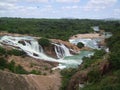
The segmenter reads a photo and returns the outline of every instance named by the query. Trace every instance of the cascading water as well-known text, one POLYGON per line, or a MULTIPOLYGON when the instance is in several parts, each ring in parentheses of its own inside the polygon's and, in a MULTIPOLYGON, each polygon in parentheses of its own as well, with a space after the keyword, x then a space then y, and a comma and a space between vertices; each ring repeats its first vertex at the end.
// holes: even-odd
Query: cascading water
POLYGON ((68 48, 64 45, 62 44, 59 45, 55 44, 56 48, 56 53, 59 53, 64 54, 60 56, 63 58, 57 59, 56 59, 49 57, 45 54, 44 53, 42 48, 38 43, 33 37, 16 37, 8 36, 4 36, 0 39, 0 43, 4 44, 9 45, 20 48, 21 49, 25 52, 30 56, 34 58, 40 59, 48 61, 56 62, 60 63, 60 66, 57 67, 58 68, 62 68, 64 67, 62 66, 61 65, 65 64, 64 65, 65 65, 64 68, 67 65, 71 66, 72 65, 77 65, 81 64, 82 60, 78 60, 80 61, 77 60, 69 59, 66 60, 62 57, 69 56, 71 55, 68 48), (57 50, 58 46, 62 51, 63 52, 57 52, 60 50, 57 50))
POLYGON ((82 42, 84 45, 93 49, 99 49, 98 44, 98 42, 101 40, 96 38, 97 39, 83 39, 77 38, 79 39, 70 39, 69 42, 73 44, 77 45, 77 43, 82 42))
POLYGON ((66 56, 71 56, 69 49, 63 44, 52 44, 55 45, 55 52, 58 58, 64 58, 66 56))

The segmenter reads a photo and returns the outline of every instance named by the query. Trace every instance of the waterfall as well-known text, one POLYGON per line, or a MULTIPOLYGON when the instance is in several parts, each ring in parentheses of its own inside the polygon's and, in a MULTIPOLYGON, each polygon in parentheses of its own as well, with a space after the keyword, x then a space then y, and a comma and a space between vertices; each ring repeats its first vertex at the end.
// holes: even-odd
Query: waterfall
POLYGON ((69 55, 71 54, 67 51, 70 50, 65 46, 62 44, 59 45, 55 44, 56 48, 56 53, 58 53, 56 54, 61 53, 58 55, 62 57, 58 59, 55 59, 51 57, 50 57, 45 54, 43 49, 42 46, 40 46, 36 40, 32 37, 16 37, 8 36, 4 36, 0 39, 0 43, 3 44, 9 45, 15 47, 19 48, 25 52, 30 56, 37 59, 40 59, 53 62, 57 62, 61 64, 65 64, 69 65, 74 64, 74 65, 78 65, 82 62, 80 62, 73 60, 69 59, 71 60, 66 60, 62 58, 65 56, 69 55), (57 52, 60 50, 57 50, 58 46, 60 46, 60 49, 63 51, 57 52))
POLYGON ((82 42, 84 45, 93 49, 99 49, 98 44, 98 42, 101 40, 96 38, 97 39, 83 39, 79 38, 77 39, 70 39, 69 42, 73 44, 77 45, 77 43, 82 42))
POLYGON ((69 49, 63 44, 54 44, 55 46, 55 52, 58 58, 64 58, 66 56, 71 56, 69 49))
POLYGON ((17 37, 7 36, 3 36, 0 41, 2 44, 5 44, 20 48, 21 49, 24 51, 30 56, 35 58, 48 60, 49 59, 52 61, 56 61, 56 60, 47 56, 43 53, 43 49, 42 46, 40 46, 36 40, 34 38, 30 37, 29 38, 27 37, 17 37))

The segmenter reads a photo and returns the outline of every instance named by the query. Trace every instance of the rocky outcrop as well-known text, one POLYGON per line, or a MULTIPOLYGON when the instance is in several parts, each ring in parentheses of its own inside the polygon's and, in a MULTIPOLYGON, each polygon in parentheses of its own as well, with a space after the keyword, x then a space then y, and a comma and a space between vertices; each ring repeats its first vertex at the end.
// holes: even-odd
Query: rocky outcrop
POLYGON ((3 71, 0 70, 0 90, 59 90, 59 89, 61 82, 60 75, 57 73, 50 75, 45 76, 41 75, 31 75, 33 74, 28 75, 24 75, 14 74, 9 72, 3 71))
POLYGON ((57 56, 54 49, 54 45, 51 44, 51 45, 47 47, 43 47, 44 49, 45 54, 46 54, 51 57, 56 58, 57 58, 57 56))

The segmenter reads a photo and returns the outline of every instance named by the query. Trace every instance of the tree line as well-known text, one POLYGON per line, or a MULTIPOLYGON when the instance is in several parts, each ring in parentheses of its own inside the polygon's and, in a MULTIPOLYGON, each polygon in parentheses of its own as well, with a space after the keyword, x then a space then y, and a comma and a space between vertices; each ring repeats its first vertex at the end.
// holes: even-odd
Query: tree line
POLYGON ((93 32, 92 26, 100 26, 100 29, 104 29, 108 31, 113 29, 120 24, 118 24, 118 20, 117 22, 113 21, 97 20, 81 19, 33 19, 17 18, 0 18, 0 31, 6 31, 10 33, 11 33, 28 34, 36 36, 38 36, 46 38, 53 38, 65 40, 68 40, 69 37, 76 34, 81 33, 86 33, 93 32))

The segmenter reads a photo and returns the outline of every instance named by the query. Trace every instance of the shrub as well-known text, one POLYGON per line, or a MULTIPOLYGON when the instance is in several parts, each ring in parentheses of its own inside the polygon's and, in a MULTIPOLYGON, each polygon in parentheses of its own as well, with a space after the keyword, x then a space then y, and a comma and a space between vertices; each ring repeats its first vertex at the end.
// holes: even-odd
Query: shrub
POLYGON ((112 67, 112 69, 120 69, 120 50, 118 54, 118 52, 112 52, 110 55, 109 61, 112 67))
POLYGON ((13 49, 6 52, 10 55, 20 56, 24 56, 26 53, 24 51, 16 50, 18 49, 13 49))
POLYGON ((61 85, 60 90, 66 90, 67 88, 67 86, 72 76, 77 72, 77 68, 70 68, 66 69, 61 70, 61 72, 60 72, 62 76, 62 87, 61 85))
POLYGON ((0 45, 0 55, 5 55, 6 54, 6 50, 2 47, 0 45))
POLYGON ((32 74, 41 75, 41 71, 33 70, 30 72, 32 74))
POLYGON ((20 65, 15 65, 15 62, 12 60, 8 65, 8 69, 12 72, 18 74, 28 74, 28 72, 20 65))
POLYGON ((50 41, 49 40, 45 38, 42 38, 38 40, 39 44, 44 47, 45 45, 45 47, 50 45, 50 41))
POLYGON ((28 74, 28 73, 21 65, 17 65, 15 68, 15 73, 20 74, 28 74))
POLYGON ((83 57, 83 63, 84 61, 82 69, 84 69, 90 66, 92 65, 90 64, 92 64, 103 58, 104 54, 105 56, 105 51, 103 50, 94 50, 95 52, 93 56, 89 57, 83 57))
POLYGON ((8 65, 8 69, 13 72, 15 72, 15 62, 12 60, 8 65))
POLYGON ((82 42, 79 42, 77 45, 77 47, 81 48, 85 46, 84 45, 82 42))
POLYGON ((94 83, 98 81, 99 80, 101 75, 100 74, 99 70, 94 70, 96 69, 92 70, 88 73, 88 80, 90 83, 94 83))
POLYGON ((8 63, 7 65, 7 60, 3 59, 5 58, 0 58, 0 69, 2 69, 2 70, 7 67, 8 63))

